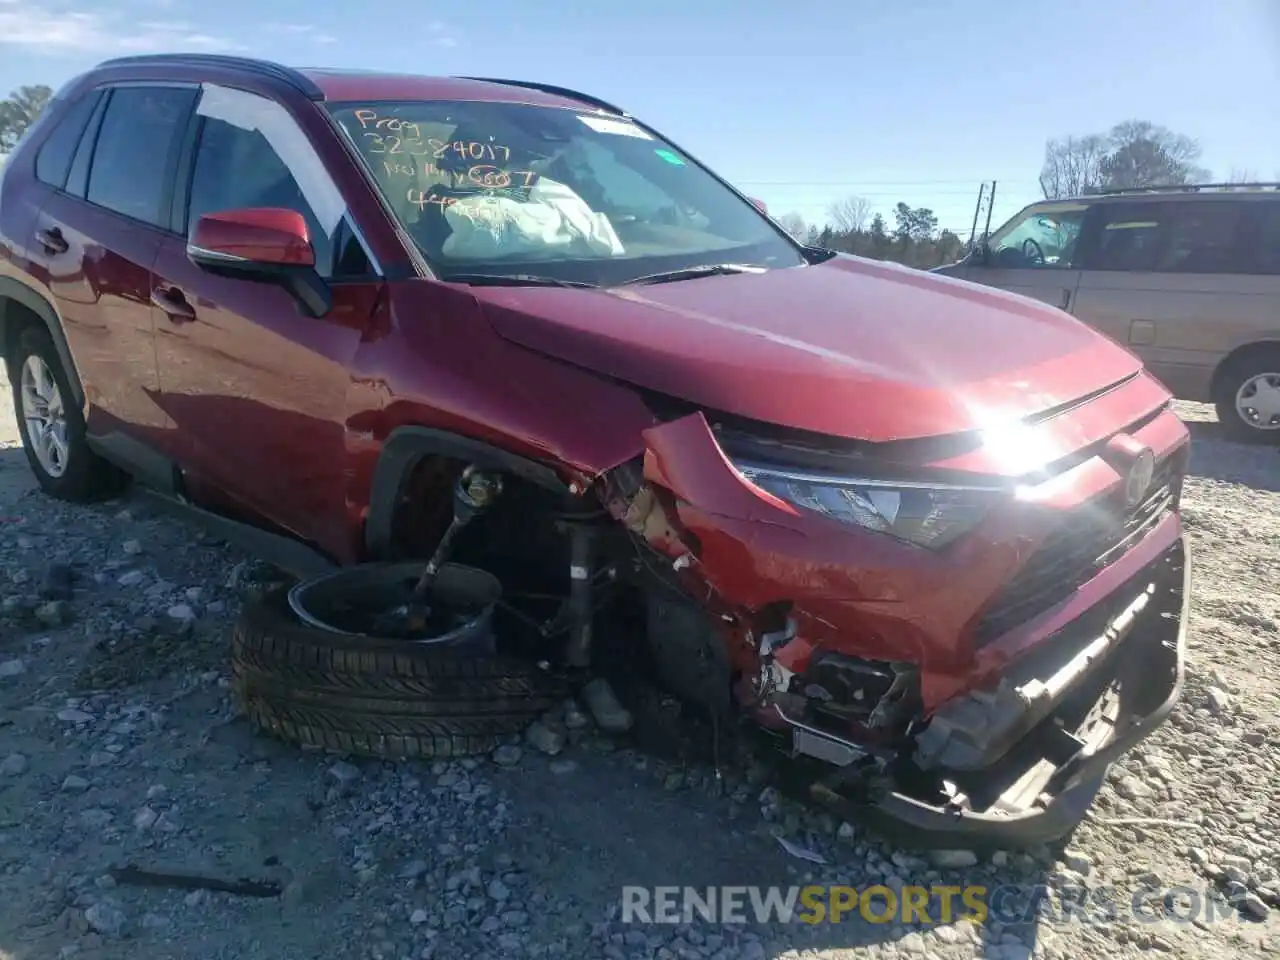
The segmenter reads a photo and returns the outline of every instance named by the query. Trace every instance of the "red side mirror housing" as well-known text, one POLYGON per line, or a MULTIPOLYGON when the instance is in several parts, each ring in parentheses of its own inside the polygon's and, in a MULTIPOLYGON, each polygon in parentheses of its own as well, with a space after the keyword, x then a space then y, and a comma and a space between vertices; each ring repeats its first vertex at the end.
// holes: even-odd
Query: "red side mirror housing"
POLYGON ((317 318, 325 316, 332 307, 332 291, 316 270, 315 255, 306 221, 299 212, 282 208, 241 208, 202 215, 191 229, 187 246, 187 258, 207 272, 230 279, 264 283, 282 287, 291 294, 304 314, 317 318))
POLYGON ((187 250, 188 256, 196 265, 230 267, 238 263, 246 269, 280 267, 315 267, 315 258, 306 221, 299 212, 281 208, 243 208, 202 215, 191 230, 187 250))
POLYGON ((757 198, 751 197, 750 202, 762 213, 767 214, 768 212, 766 204, 761 200, 757 198))

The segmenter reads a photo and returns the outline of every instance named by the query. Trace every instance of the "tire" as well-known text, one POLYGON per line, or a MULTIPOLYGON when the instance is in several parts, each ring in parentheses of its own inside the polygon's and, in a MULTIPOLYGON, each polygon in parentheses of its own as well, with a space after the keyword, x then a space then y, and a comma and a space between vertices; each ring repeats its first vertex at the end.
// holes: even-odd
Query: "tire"
POLYGON ((1280 348, 1268 347, 1259 348, 1231 361, 1222 368, 1215 379, 1213 400, 1222 431, 1229 439, 1247 443, 1280 443, 1280 429, 1265 430, 1259 428, 1237 411, 1236 398, 1238 391, 1249 381, 1255 377, 1266 374, 1275 374, 1280 383, 1280 348))
POLYGON ((119 494, 127 484, 128 477, 114 466, 96 455, 87 445, 84 415, 72 400, 73 394, 54 343, 46 330, 38 325, 30 325, 21 330, 9 355, 7 371, 12 390, 15 415, 29 465, 41 489, 51 497, 74 502, 92 502, 119 494), (60 472, 50 471, 38 454, 24 414, 22 381, 24 369, 32 359, 39 362, 52 378, 56 387, 64 424, 65 454, 60 472))
POLYGON ((513 734, 518 734, 550 707, 564 700, 565 689, 530 662, 505 656, 473 656, 401 641, 375 639, 314 628, 297 620, 289 607, 285 589, 245 608, 232 633, 233 694, 254 727, 286 741, 347 754, 388 759, 460 757, 487 753, 513 734))

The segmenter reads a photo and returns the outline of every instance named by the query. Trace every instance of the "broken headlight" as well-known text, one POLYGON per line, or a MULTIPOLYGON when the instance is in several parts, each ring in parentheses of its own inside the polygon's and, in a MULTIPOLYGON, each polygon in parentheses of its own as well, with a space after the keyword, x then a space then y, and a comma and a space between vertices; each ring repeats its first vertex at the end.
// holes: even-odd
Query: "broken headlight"
POLYGON ((755 486, 793 505, 819 513, 836 520, 887 534, 911 543, 936 549, 944 546, 979 523, 1002 492, 999 488, 831 476, 737 462, 737 470, 755 486))

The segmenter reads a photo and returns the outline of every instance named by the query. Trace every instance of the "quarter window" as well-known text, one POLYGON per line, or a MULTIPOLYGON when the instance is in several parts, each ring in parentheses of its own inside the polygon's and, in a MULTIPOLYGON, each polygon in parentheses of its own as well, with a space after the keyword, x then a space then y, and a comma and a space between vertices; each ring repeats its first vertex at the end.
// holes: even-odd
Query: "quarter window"
POLYGON ((113 89, 100 129, 90 171, 87 198, 90 202, 140 221, 158 226, 168 218, 162 209, 179 136, 195 97, 195 90, 173 87, 130 87, 113 89))
POLYGON ((65 186, 71 163, 88 121, 93 112, 100 94, 95 91, 80 98, 67 108, 63 116, 56 124, 36 155, 35 168, 37 178, 42 182, 61 189, 65 186))

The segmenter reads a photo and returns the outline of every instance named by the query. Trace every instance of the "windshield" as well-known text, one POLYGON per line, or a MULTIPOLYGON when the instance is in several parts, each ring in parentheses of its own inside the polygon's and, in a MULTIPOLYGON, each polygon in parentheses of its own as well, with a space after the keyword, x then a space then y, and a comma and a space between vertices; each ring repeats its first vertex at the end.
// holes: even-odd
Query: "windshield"
POLYGON ((799 249, 754 208, 689 158, 627 119, 589 112, 497 102, 414 101, 335 104, 329 110, 350 137, 396 216, 439 274, 536 275, 565 281, 612 285, 659 272, 730 262, 773 269, 803 264, 799 249))

